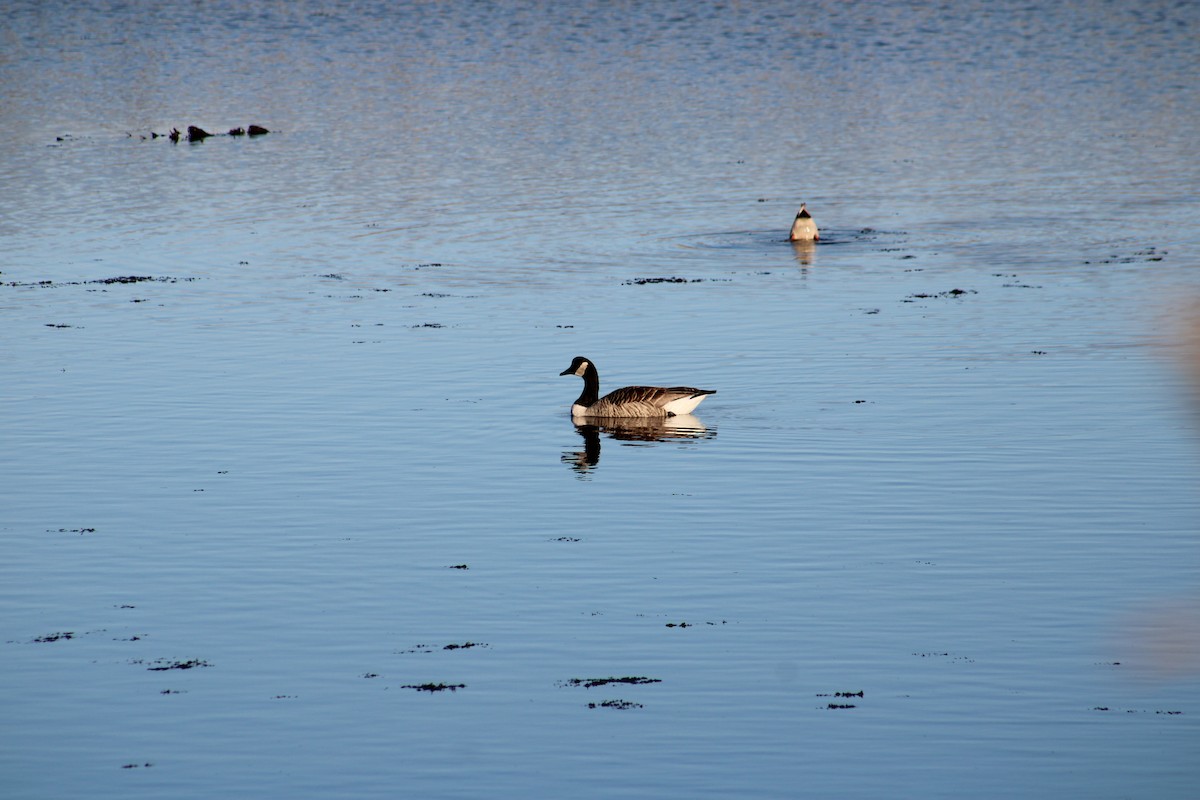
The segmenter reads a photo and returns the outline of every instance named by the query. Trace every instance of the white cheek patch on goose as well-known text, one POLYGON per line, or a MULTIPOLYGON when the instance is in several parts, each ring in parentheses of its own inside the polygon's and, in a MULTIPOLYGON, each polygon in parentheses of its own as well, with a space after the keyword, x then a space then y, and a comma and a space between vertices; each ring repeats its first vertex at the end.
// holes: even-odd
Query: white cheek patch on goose
POLYGON ((590 363, 584 360, 573 374, 577 376, 583 376, 585 373, 590 363))

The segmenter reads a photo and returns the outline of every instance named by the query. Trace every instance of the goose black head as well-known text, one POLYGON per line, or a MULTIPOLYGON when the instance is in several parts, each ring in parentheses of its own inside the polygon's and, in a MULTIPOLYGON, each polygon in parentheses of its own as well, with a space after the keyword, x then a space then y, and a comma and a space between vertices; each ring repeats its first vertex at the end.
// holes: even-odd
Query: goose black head
POLYGON ((576 356, 567 369, 560 373, 560 376, 572 375, 583 376, 591 365, 589 360, 581 356, 576 356))

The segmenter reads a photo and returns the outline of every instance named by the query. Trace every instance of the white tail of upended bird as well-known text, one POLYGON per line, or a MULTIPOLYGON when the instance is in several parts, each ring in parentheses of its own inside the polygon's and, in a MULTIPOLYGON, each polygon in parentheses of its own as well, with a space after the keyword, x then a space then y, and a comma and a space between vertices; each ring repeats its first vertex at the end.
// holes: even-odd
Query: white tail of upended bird
POLYGON ((806 241, 819 241, 819 232, 817 226, 806 208, 806 204, 802 203, 794 219, 789 236, 789 242, 806 241))
POLYGON ((689 387, 668 387, 634 386, 624 387, 613 391, 603 397, 599 397, 599 378, 597 369, 589 359, 579 356, 559 375, 575 375, 581 377, 584 383, 583 391, 570 409, 573 419, 604 418, 665 418, 688 414, 709 394, 714 394, 716 390, 706 390, 689 387))

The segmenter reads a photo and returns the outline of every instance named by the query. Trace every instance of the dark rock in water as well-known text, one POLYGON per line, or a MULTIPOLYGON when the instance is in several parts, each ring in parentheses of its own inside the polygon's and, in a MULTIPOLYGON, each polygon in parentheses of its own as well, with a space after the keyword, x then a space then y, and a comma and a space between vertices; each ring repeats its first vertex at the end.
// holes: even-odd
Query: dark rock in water
POLYGON ((240 136, 245 135, 246 131, 241 127, 237 127, 229 130, 227 135, 234 136, 240 136))
POLYGON ((189 125, 187 129, 187 137, 189 142, 200 141, 213 135, 195 126, 189 125))
POLYGON ((251 136, 255 136, 264 135, 270 132, 269 130, 263 127, 256 125, 251 124, 248 129, 248 134, 251 136))

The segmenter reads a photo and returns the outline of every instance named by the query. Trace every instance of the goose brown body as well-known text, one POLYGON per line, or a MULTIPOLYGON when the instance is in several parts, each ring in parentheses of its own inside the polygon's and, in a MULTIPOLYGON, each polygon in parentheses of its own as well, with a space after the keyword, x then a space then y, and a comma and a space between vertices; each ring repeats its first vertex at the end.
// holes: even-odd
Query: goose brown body
POLYGON ((604 396, 599 397, 599 380, 598 371, 590 360, 581 356, 575 358, 570 366, 559 375, 579 375, 584 381, 583 392, 571 407, 572 417, 603 418, 661 418, 690 413, 705 397, 716 391, 685 387, 628 386, 615 390, 604 396))

